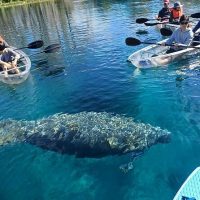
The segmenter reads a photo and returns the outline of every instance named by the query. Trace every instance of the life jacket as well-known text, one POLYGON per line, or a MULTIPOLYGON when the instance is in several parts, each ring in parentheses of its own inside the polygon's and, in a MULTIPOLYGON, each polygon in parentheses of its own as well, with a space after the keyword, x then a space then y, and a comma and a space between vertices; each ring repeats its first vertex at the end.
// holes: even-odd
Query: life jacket
POLYGON ((171 10, 171 15, 172 19, 178 20, 182 15, 182 9, 178 10, 177 10, 173 8, 171 10))

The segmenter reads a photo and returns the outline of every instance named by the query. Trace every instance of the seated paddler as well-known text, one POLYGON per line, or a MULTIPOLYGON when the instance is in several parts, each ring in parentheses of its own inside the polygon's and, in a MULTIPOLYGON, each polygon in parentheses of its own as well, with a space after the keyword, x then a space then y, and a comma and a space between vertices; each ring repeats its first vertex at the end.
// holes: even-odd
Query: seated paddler
POLYGON ((169 2, 170 4, 169 0, 164 0, 163 3, 163 7, 159 12, 157 18, 157 20, 164 21, 168 22, 170 18, 171 14, 171 9, 170 11, 169 2))
POLYGON ((6 47, 6 45, 3 40, 0 39, 0 68, 4 71, 5 77, 8 77, 8 74, 11 73, 15 73, 19 74, 20 72, 18 68, 17 67, 17 62, 20 57, 20 55, 11 49, 12 48, 6 47))
POLYGON ((166 53, 172 53, 186 48, 180 46, 187 46, 191 45, 193 38, 194 35, 192 29, 190 28, 189 21, 189 17, 185 15, 182 15, 179 21, 180 27, 176 29, 168 40, 164 43, 161 44, 164 45, 172 45, 169 50, 166 51, 166 53))

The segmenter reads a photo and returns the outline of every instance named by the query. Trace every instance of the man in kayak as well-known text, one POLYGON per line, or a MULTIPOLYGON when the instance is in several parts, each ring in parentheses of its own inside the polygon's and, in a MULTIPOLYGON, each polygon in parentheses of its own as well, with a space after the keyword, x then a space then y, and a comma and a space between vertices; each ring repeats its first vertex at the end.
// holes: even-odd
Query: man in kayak
POLYGON ((176 29, 168 40, 164 43, 162 45, 174 45, 173 47, 169 47, 171 48, 165 52, 167 53, 172 53, 184 49, 179 46, 186 46, 190 45, 193 39, 193 35, 194 35, 192 30, 189 26, 189 17, 184 15, 182 15, 179 22, 180 26, 180 27, 176 29))
POLYGON ((0 62, 0 66, 3 70, 6 78, 7 76, 8 78, 8 70, 15 73, 19 74, 20 72, 18 68, 17 67, 17 62, 20 57, 20 55, 16 53, 16 52, 9 48, 6 48, 6 46, 3 40, 0 40, 0 53, 1 57, 0 62))
POLYGON ((163 4, 164 2, 164 7, 159 11, 157 19, 161 21, 169 21, 169 19, 171 15, 171 10, 169 6, 169 2, 170 4, 169 0, 164 0, 163 4))
POLYGON ((176 24, 179 24, 179 20, 182 15, 183 15, 183 11, 182 6, 180 2, 175 2, 173 8, 171 8, 171 12, 170 19, 169 21, 176 24))

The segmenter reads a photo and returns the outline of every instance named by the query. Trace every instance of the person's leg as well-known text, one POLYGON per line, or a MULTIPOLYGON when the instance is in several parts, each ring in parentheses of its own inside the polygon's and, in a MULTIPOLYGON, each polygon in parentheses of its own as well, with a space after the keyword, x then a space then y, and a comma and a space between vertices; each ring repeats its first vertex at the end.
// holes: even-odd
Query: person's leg
POLYGON ((8 71, 6 70, 8 70, 7 66, 3 65, 3 69, 5 77, 8 77, 8 71))
POLYGON ((167 54, 171 53, 176 52, 174 49, 171 48, 167 50, 166 53, 167 54))
POLYGON ((20 71, 17 66, 18 65, 11 64, 13 69, 14 73, 19 74, 20 72, 20 71))

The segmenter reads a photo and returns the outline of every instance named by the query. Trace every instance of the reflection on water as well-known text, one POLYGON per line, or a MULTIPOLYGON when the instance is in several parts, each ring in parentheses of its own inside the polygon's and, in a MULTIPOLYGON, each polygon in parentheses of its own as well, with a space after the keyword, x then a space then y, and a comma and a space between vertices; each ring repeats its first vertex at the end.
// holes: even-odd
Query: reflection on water
MULTIPOLYGON (((131 64, 126 61, 128 56, 133 52, 145 46, 127 47, 124 42, 126 37, 136 37, 142 41, 149 40, 159 41, 163 38, 154 27, 148 27, 134 23, 137 18, 142 17, 153 18, 162 6, 162 2, 158 0, 146 0, 141 1, 131 0, 89 1, 77 0, 58 0, 44 3, 0 9, 0 15, 1 21, 0 32, 11 46, 22 47, 35 40, 44 39, 44 47, 39 50, 23 49, 29 55, 42 51, 46 47, 54 43, 61 43, 61 50, 57 53, 40 53, 30 57, 32 62, 31 74, 26 82, 16 86, 11 86, 0 83, 0 118, 5 119, 9 118, 30 120, 45 117, 57 113, 78 113, 82 111, 105 112, 133 117, 137 121, 147 123, 169 130, 172 134, 172 143, 165 145, 158 145, 152 148, 148 152, 137 159, 131 166, 133 170, 124 175, 118 168, 123 163, 128 163, 130 157, 110 157, 98 160, 88 159, 76 159, 71 156, 64 156, 41 150, 28 144, 11 146, 0 149, 0 178, 1 182, 0 191, 0 199, 20 200, 31 199, 119 199, 150 200, 171 199, 183 181, 190 172, 199 165, 199 122, 200 97, 199 90, 199 69, 191 70, 186 68, 199 60, 197 56, 183 61, 171 64, 167 67, 154 68, 146 70, 136 70, 131 64), (186 74, 176 74, 177 70, 186 74)), ((185 13, 191 14, 199 11, 200 2, 196 0, 189 1, 183 0, 185 13)))

